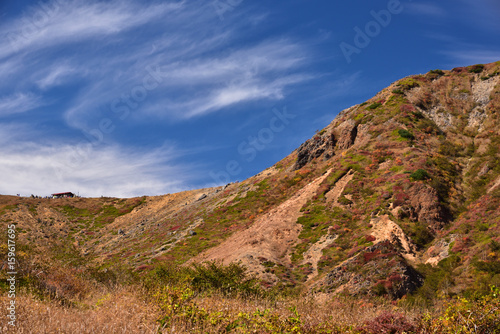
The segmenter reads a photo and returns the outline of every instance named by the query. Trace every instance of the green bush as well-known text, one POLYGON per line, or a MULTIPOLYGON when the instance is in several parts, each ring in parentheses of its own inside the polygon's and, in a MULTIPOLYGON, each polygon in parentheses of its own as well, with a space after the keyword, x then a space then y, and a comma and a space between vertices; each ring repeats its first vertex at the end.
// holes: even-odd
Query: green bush
POLYGON ((412 228, 411 232, 411 237, 412 239, 418 247, 422 248, 424 247, 431 242, 434 238, 433 234, 432 234, 424 223, 421 223, 417 222, 412 228))
POLYGON ((500 274, 500 262, 498 261, 484 262, 486 261, 479 261, 475 263, 474 264, 477 270, 478 270, 493 274, 500 274))
POLYGON ((194 264, 189 267, 167 266, 162 266, 158 267, 145 278, 144 283, 147 289, 154 291, 160 286, 179 286, 184 285, 196 292, 219 292, 225 295, 235 295, 237 294, 245 296, 254 295, 260 295, 262 292, 255 278, 246 276, 246 268, 236 263, 232 263, 227 266, 214 262, 207 262, 202 264, 194 264))
POLYGON ((481 73, 484 69, 484 65, 482 64, 477 64, 479 65, 474 65, 470 67, 469 67, 468 71, 471 73, 481 73))
POLYGON ((441 295, 446 295, 450 293, 449 289, 455 285, 453 270, 461 264, 461 258, 454 254, 440 261, 436 267, 434 267, 429 264, 421 264, 417 265, 417 269, 425 278, 423 285, 408 297, 409 304, 424 305, 431 306, 436 300, 436 296, 441 295))
POLYGON ((425 180, 430 178, 430 176, 427 171, 426 171, 422 169, 419 169, 411 174, 410 173, 410 178, 411 178, 416 181, 417 180, 425 180))
POLYGON ((496 240, 492 240, 490 244, 489 245, 490 248, 493 252, 500 251, 500 243, 495 241, 496 240))
POLYGON ((372 110, 373 110, 381 106, 382 106, 382 104, 378 102, 374 102, 376 103, 373 103, 366 108, 372 110))
POLYGON ((442 70, 438 69, 434 70, 432 70, 428 73, 440 75, 444 75, 445 74, 442 70))
POLYGON ((407 91, 413 88, 418 87, 421 85, 413 78, 406 78, 401 80, 400 80, 398 84, 396 85, 403 91, 407 91))
POLYGON ((404 129, 399 129, 398 132, 399 136, 406 139, 413 140, 415 138, 413 134, 409 131, 404 129))
POLYGON ((340 198, 339 196, 338 202, 339 204, 344 205, 350 205, 354 203, 343 195, 340 198))
POLYGON ((226 295, 236 294, 251 295, 257 295, 261 292, 259 286, 258 288, 256 279, 252 278, 247 278, 245 273, 246 269, 242 266, 233 262, 229 266, 224 266, 215 262, 208 262, 203 264, 193 264, 192 271, 191 286, 196 291, 208 291, 213 290, 218 291, 226 295))

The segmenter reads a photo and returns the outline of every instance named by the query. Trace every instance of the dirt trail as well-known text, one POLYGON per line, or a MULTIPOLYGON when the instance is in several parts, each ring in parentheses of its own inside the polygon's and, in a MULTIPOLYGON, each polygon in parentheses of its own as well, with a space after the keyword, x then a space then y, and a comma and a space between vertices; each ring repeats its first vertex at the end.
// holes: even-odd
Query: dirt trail
POLYGON ((495 182, 492 187, 488 189, 487 193, 491 193, 496 187, 500 186, 500 176, 495 182))
POLYGON ((354 173, 351 169, 349 172, 337 181, 335 185, 325 196, 328 202, 333 202, 335 206, 336 205, 339 205, 337 201, 340 196, 344 190, 347 184, 352 180, 354 176, 354 173))
MULTIPOLYGON (((318 263, 323 255, 323 250, 334 242, 338 237, 337 235, 332 235, 328 234, 323 236, 304 253, 302 264, 311 263, 313 270, 313 272, 309 275, 307 280, 310 281, 318 275, 318 263)), ((332 188, 325 196, 328 202, 333 202, 333 206, 340 206, 338 200, 348 183, 354 178, 354 173, 351 169, 348 173, 338 180, 332 188)))
POLYGON ((312 245, 303 255, 304 259, 301 264, 312 263, 313 272, 309 275, 307 279, 308 281, 314 278, 318 275, 318 263, 323 255, 323 250, 334 242, 338 237, 338 235, 333 235, 329 234, 321 237, 319 241, 312 245))
POLYGON ((301 216, 300 210, 305 204, 316 192, 322 181, 330 174, 331 170, 301 189, 289 199, 277 207, 265 214, 257 218, 253 225, 246 230, 234 234, 221 244, 204 252, 195 258, 194 261, 199 262, 215 260, 219 260, 226 264, 237 261, 241 261, 251 272, 256 272, 263 275, 263 267, 260 263, 264 257, 268 261, 286 264, 290 263, 289 255, 292 247, 294 246, 298 239, 302 226, 296 223, 297 219, 301 216))

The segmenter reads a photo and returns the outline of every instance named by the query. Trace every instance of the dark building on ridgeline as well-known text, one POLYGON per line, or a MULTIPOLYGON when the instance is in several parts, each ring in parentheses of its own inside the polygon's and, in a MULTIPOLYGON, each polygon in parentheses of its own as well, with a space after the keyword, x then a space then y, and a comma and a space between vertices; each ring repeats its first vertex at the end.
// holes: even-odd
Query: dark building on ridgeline
POLYGON ((66 192, 62 193, 55 193, 51 195, 53 199, 54 198, 71 198, 76 197, 74 196, 76 195, 71 192, 66 192))

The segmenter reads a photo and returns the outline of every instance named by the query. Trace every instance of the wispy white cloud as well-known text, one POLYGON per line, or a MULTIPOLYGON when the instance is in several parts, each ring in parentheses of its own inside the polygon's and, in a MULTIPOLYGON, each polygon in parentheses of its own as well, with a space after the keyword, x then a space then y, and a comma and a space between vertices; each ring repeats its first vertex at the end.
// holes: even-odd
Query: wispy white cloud
MULTIPOLYGON (((233 83, 229 83, 221 88, 206 89, 205 95, 192 98, 185 102, 175 103, 161 105, 170 113, 169 116, 174 116, 183 119, 188 119, 194 117, 199 116, 238 104, 262 99, 277 100, 283 99, 285 95, 284 91, 287 86, 313 79, 312 75, 288 75, 274 80, 267 80, 255 78, 245 78, 240 81, 233 83)), ((163 112, 154 110, 151 112, 163 112)))
POLYGON ((459 11, 464 18, 463 22, 470 25, 474 29, 480 29, 489 33, 497 33, 500 27, 500 20, 497 19, 500 15, 500 2, 497 0, 478 0, 474 1, 464 0, 458 0, 454 9, 459 11))
MULTIPOLYGON (((146 4, 131 0, 111 1, 53 0, 54 8, 45 19, 33 20, 40 6, 0 25, 0 116, 34 109, 46 101, 59 101, 51 113, 43 116, 57 122, 62 119, 70 127, 62 130, 75 133, 95 128, 103 117, 113 118, 117 127, 125 121, 130 124, 140 118, 143 123, 162 121, 184 121, 259 100, 279 100, 285 98, 294 85, 315 78, 307 70, 310 54, 306 45, 286 37, 261 39, 254 42, 240 42, 249 29, 257 29, 267 14, 248 15, 242 7, 232 12, 221 22, 211 3, 202 1, 168 1, 146 4), (144 89, 145 79, 151 79, 150 68, 161 68, 160 78, 154 79, 157 84, 142 101, 124 102, 139 89, 144 89), (113 113, 111 106, 117 100, 130 111, 129 119, 117 119, 121 114, 113 113)), ((11 140, 1 132, 17 131, 24 135, 34 132, 22 126, 17 129, 0 127, 0 175, 10 175, 0 186, 0 192, 35 193, 42 195, 58 191, 77 191, 86 196, 130 196, 171 192, 186 189, 197 173, 192 165, 175 163, 179 150, 166 147, 155 150, 143 148, 141 152, 117 144, 111 134, 98 146, 60 144, 62 140, 52 133, 42 133, 43 142, 21 136, 11 140)))
POLYGON ((112 102, 130 94, 131 90, 142 85, 148 73, 148 66, 160 66, 162 73, 161 83, 133 110, 135 117, 142 117, 183 120, 200 116, 240 104, 261 99, 279 100, 285 96, 287 87, 311 79, 311 75, 302 71, 308 56, 306 46, 284 38, 267 40, 250 45, 234 46, 236 31, 246 24, 252 24, 257 18, 236 13, 227 18, 224 30, 211 5, 203 2, 169 2, 158 5, 144 6, 132 1, 88 2, 76 0, 61 3, 45 22, 33 28, 29 18, 34 16, 29 13, 23 18, 0 27, 0 57, 12 64, 21 61, 22 66, 0 66, 0 76, 9 77, 10 81, 19 80, 25 89, 31 89, 30 82, 43 91, 62 84, 71 84, 83 79, 77 93, 64 97, 71 100, 66 109, 64 118, 71 127, 87 130, 91 125, 92 119, 98 117, 103 108, 109 110, 112 102), (155 24, 155 33, 150 34, 146 40, 134 38, 134 28, 146 29, 151 24, 155 24), (68 43, 81 43, 78 47, 68 48, 77 52, 62 52, 68 43), (163 27, 165 33, 158 33, 158 27, 163 27), (18 33, 18 39, 12 40, 13 33, 18 33))
POLYGON ((495 62, 500 60, 500 49, 495 51, 490 49, 486 50, 476 46, 469 46, 459 45, 452 49, 440 52, 440 53, 445 55, 449 57, 452 61, 451 66, 462 66, 467 64, 471 65, 481 63, 485 64, 488 63, 495 62))
POLYGON ((34 81, 38 85, 40 89, 44 90, 49 88, 63 84, 66 81, 70 80, 70 77, 76 74, 82 70, 75 66, 65 63, 57 63, 52 66, 43 69, 38 72, 35 72, 33 76, 34 81))
POLYGON ((405 8, 408 13, 420 15, 431 16, 437 17, 446 15, 446 11, 441 7, 438 5, 434 3, 414 2, 415 3, 411 3, 405 4, 405 8))
POLYGON ((42 99, 38 96, 31 93, 18 93, 8 96, 0 97, 0 117, 9 115, 13 114, 22 113, 34 109, 43 105, 42 99))
MULTIPOLYGON (((161 69, 161 82, 158 87, 148 93, 148 98, 141 102, 133 114, 180 120, 199 116, 238 104, 261 99, 282 99, 288 86, 313 79, 313 75, 303 72, 302 68, 306 63, 307 50, 298 43, 283 39, 266 41, 251 47, 241 47, 227 54, 212 54, 213 45, 207 44, 200 40, 200 45, 195 52, 186 57, 179 57, 179 54, 185 54, 184 48, 188 46, 171 43, 169 48, 161 49, 156 43, 152 46, 156 53, 151 57, 144 55, 144 50, 139 49, 128 54, 121 54, 119 59, 111 57, 104 62, 115 65, 103 68, 97 64, 89 67, 93 68, 96 79, 83 90, 65 116, 69 124, 76 127, 85 127, 85 120, 89 112, 103 105, 109 106, 114 99, 123 99, 123 94, 129 95, 134 88, 142 86, 149 74, 148 67, 157 67, 161 69), (120 72, 115 71, 116 66, 120 68, 120 72), (136 56, 136 52, 141 53, 141 57, 136 56)), ((215 43, 220 43, 222 38, 214 36, 215 43)))
POLYGON ((173 2, 148 6, 140 6, 134 2, 124 1, 98 2, 87 2, 76 0, 61 3, 54 1, 51 10, 47 10, 43 7, 34 7, 21 18, 13 22, 6 23, 0 28, 3 32, 0 39, 0 59, 13 54, 27 50, 32 51, 36 49, 46 48, 63 43, 72 43, 91 38, 100 38, 107 35, 113 35, 144 24, 152 20, 160 18, 167 12, 175 11, 183 6, 182 2, 173 2))
POLYGON ((79 192, 83 196, 94 197, 105 195, 109 196, 128 197, 144 195, 155 195, 180 191, 188 188, 190 177, 195 174, 192 167, 184 165, 178 165, 169 160, 169 156, 176 155, 174 150, 165 148, 143 153, 118 146, 95 147, 91 145, 69 145, 54 143, 50 145, 44 145, 33 142, 18 142, 5 146, 0 146, 0 175, 4 176, 0 185, 0 194, 8 194, 19 193, 24 195, 35 194, 43 196, 56 192, 67 191, 79 192))

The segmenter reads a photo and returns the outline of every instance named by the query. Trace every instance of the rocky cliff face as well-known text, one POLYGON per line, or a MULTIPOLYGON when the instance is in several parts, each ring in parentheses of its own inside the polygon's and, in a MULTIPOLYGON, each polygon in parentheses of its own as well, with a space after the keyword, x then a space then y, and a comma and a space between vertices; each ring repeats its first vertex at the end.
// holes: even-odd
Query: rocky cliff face
POLYGON ((335 128, 328 131, 324 130, 302 144, 297 150, 297 159, 293 169, 296 170, 301 168, 314 159, 321 157, 325 160, 332 158, 337 153, 348 149, 354 144, 358 134, 358 124, 352 120, 347 120, 335 128))

